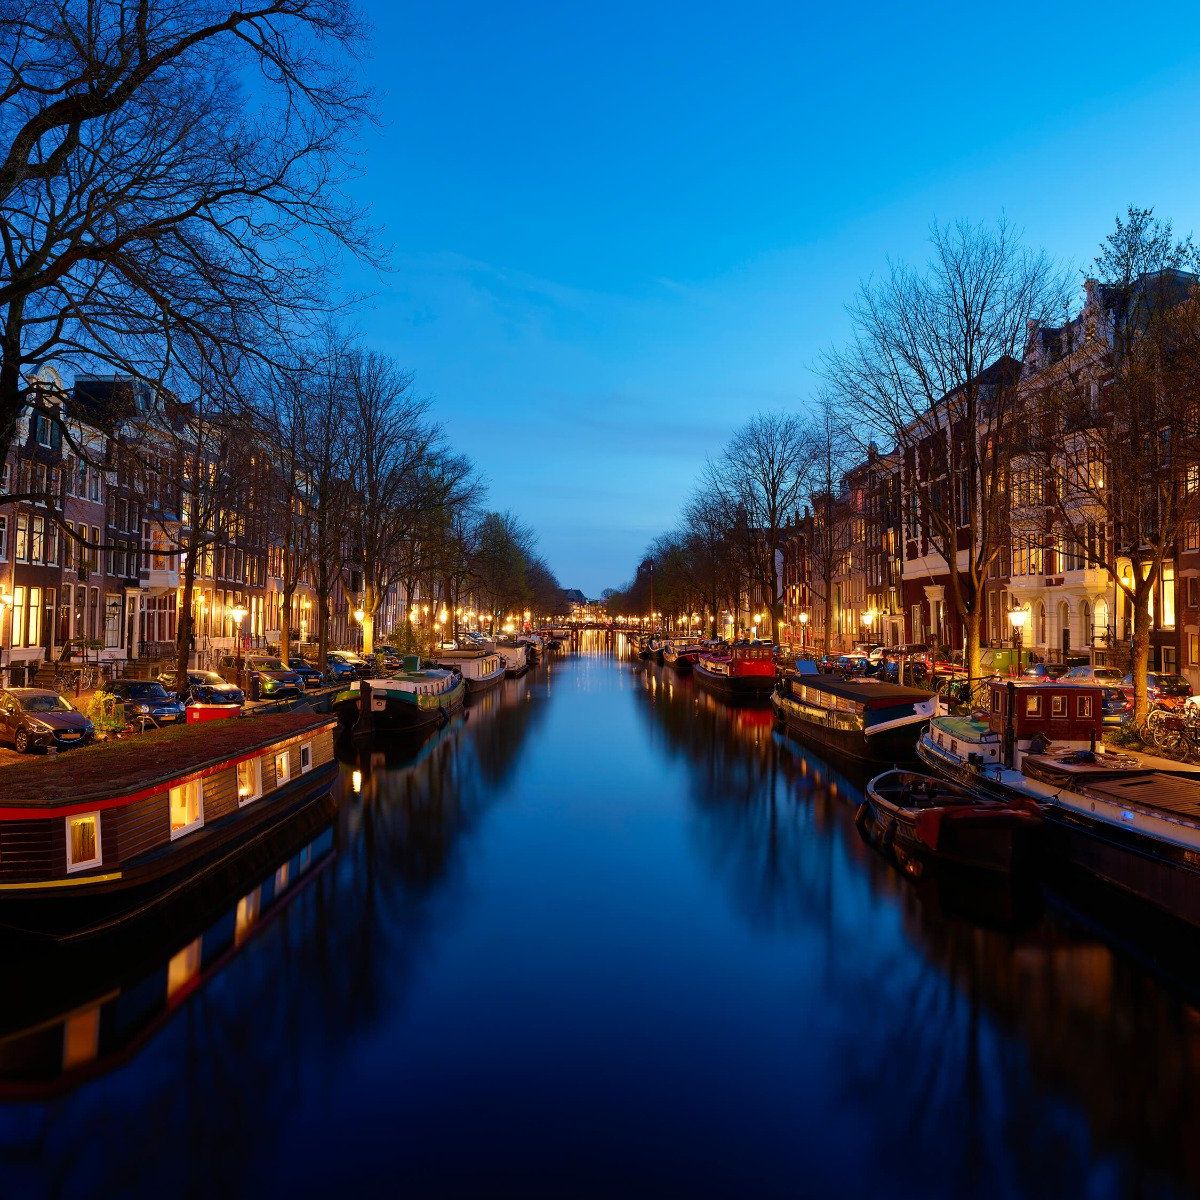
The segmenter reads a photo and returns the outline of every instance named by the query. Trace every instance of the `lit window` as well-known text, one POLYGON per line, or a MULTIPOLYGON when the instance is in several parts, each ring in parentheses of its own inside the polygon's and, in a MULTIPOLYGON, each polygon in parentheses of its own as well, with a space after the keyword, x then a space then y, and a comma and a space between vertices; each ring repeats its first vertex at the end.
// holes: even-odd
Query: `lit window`
POLYGON ((289 781, 290 777, 289 753, 286 750, 278 752, 275 756, 276 785, 281 786, 289 781))
POLYGON ((99 865, 102 858, 98 812, 66 818, 67 870, 74 871, 99 865))
POLYGON ((1090 719, 1092 715, 1092 701, 1091 697, 1078 697, 1077 713, 1080 718, 1086 718, 1090 719))
POLYGON ((1051 717, 1067 717, 1067 698, 1062 695, 1056 695, 1052 697, 1052 706, 1051 717))
POLYGON ((301 773, 305 773, 311 770, 312 766, 312 750, 311 743, 301 743, 300 750, 300 769, 301 773))
POLYGON ((170 829, 172 838, 178 837, 192 830, 202 824, 201 784, 199 780, 194 780, 171 788, 169 797, 170 829))
POLYGON ((1026 709, 1027 715, 1038 715, 1040 712, 1040 697, 1036 695, 1029 695, 1027 698, 1026 709))
POLYGON ((262 793, 261 774, 261 760, 257 758, 250 758, 237 763, 237 774, 238 800, 239 804, 246 804, 260 797, 262 793))

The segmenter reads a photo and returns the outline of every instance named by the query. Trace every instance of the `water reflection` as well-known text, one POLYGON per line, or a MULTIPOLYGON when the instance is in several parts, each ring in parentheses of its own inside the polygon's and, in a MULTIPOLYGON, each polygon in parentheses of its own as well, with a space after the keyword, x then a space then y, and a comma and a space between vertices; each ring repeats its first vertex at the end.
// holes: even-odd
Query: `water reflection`
POLYGON ((499 689, 420 746, 346 754, 328 828, 244 880, 204 928, 180 928, 156 950, 124 947, 109 964, 72 957, 41 963, 43 1003, 6 1001, 0 1069, 11 1101, 0 1109, 0 1195, 123 1195, 189 1192, 411 1194, 1046 1196, 1183 1196, 1200 1186, 1194 1138, 1200 1030, 1186 991, 1164 983, 1169 961, 1191 954, 1177 944, 1154 964, 1113 948, 1113 926, 1056 894, 1045 908, 1009 913, 926 880, 914 887, 860 841, 851 819, 862 785, 778 731, 765 708, 729 708, 668 670, 633 666, 601 638, 585 638, 580 648, 499 689))

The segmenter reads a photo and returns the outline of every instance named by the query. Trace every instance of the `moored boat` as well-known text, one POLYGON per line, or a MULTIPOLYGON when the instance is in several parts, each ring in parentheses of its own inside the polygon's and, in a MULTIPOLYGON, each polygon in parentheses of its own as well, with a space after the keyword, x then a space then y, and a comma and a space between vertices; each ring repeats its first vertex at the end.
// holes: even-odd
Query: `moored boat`
POLYGON ((700 641, 674 640, 668 642, 664 647, 662 652, 663 662, 673 668, 679 673, 685 673, 691 671, 700 655, 705 652, 706 647, 700 641))
POLYGON ((919 875, 929 862, 1007 874, 1032 865, 1043 820, 1037 805, 1019 800, 1008 802, 980 795, 959 785, 916 772, 892 769, 868 781, 864 800, 855 817, 856 825, 869 841, 894 859, 908 874, 919 875))
POLYGON ((333 708, 356 736, 421 733, 443 723, 463 705, 466 685, 460 672, 442 668, 416 668, 381 677, 354 682, 334 696, 333 708))
POLYGON ((964 726, 961 718, 936 718, 917 746, 921 758, 941 774, 1005 798, 1031 799, 1041 803, 1049 831, 1048 855, 1192 924, 1200 926, 1200 779, 1148 768, 1137 757, 1100 749, 1103 730, 1102 688, 1077 685, 996 680, 991 684, 987 707, 964 726))
POLYGON ((694 677, 704 688, 727 698, 767 699, 775 686, 776 674, 772 645, 768 643, 741 642, 725 647, 715 647, 698 655, 693 667, 694 677))
POLYGON ((916 740, 936 710, 936 697, 928 692, 870 679, 843 679, 813 672, 790 672, 781 679, 770 699, 779 717, 798 736, 849 757, 874 763, 895 763, 913 758, 916 740))
POLYGON ((530 656, 524 644, 511 644, 503 642, 497 645, 496 650, 502 661, 504 666, 505 675, 510 678, 518 678, 528 670, 530 656))
POLYGON ((6 768, 4 801, 0 806, 0 923, 25 928, 71 925, 145 905, 180 881, 194 879, 254 844, 298 810, 327 795, 336 767, 333 754, 334 721, 327 715, 294 712, 181 727, 156 735, 152 755, 142 740, 116 742, 80 749, 62 758, 24 763, 6 768))
POLYGON ((441 666, 457 670, 462 676, 468 695, 479 694, 500 683, 505 677, 505 663, 495 650, 469 648, 465 649, 443 649, 437 652, 433 659, 441 666))

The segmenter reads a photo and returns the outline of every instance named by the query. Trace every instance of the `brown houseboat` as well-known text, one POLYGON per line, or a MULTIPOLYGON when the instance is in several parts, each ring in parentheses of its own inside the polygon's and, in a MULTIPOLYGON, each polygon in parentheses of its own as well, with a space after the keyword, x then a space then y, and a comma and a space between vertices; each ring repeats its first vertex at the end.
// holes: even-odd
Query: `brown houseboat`
POLYGON ((292 814, 327 795, 336 770, 333 751, 334 720, 327 715, 283 713, 242 720, 187 726, 139 739, 76 750, 64 758, 28 762, 4 769, 0 816, 0 925, 18 928, 62 930, 93 926, 149 903, 176 883, 190 881, 257 843, 292 814))

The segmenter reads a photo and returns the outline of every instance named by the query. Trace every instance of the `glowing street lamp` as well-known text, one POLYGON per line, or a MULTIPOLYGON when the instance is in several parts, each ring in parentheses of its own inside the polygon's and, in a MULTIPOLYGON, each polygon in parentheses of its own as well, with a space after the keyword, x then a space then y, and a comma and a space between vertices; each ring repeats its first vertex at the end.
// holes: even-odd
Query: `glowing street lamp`
POLYGON ((229 616, 235 624, 235 631, 237 649, 236 660, 236 669, 238 680, 238 685, 242 687, 242 624, 249 611, 240 603, 227 611, 229 616))
POLYGON ((359 632, 359 650, 361 654, 365 644, 364 637, 363 623, 365 619, 365 610, 361 606, 354 608, 352 616, 357 624, 359 632))
POLYGON ((807 643, 807 625, 809 621, 809 615, 807 611, 802 611, 799 615, 798 619, 801 627, 802 647, 806 649, 807 643))
POLYGON ((1023 653, 1023 631, 1029 616, 1028 610, 1022 607, 1011 610, 1008 615, 1013 631, 1014 642, 1017 653, 1017 669, 1019 674, 1021 669, 1023 653))

